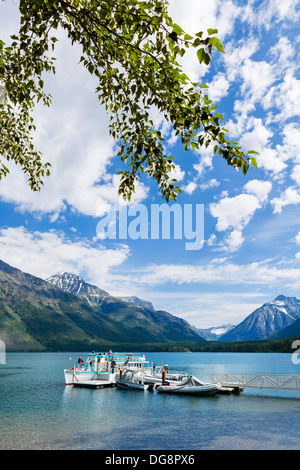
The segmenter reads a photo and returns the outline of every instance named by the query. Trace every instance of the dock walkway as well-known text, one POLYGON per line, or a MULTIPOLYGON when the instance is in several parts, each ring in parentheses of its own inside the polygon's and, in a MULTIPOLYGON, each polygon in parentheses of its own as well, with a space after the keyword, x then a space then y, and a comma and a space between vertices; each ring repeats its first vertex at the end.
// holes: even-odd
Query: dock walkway
POLYGON ((213 374, 209 374, 208 376, 212 383, 219 383, 223 387, 230 387, 238 389, 245 388, 245 387, 260 388, 292 390, 300 390, 300 375, 272 374, 244 374, 217 373, 213 374))

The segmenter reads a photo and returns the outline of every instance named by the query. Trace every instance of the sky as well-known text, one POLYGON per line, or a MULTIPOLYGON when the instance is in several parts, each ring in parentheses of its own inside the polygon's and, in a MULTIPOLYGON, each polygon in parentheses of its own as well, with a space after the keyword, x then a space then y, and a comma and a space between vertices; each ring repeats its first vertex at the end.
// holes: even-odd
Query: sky
MULTIPOLYGON (((38 193, 32 193, 21 170, 12 163, 10 175, 0 183, 0 259, 21 270, 44 279, 59 272, 70 272, 116 296, 136 296, 152 302, 155 309, 167 311, 186 320, 201 329, 228 323, 237 325, 256 308, 280 295, 300 297, 300 133, 299 28, 300 2, 295 0, 241 0, 170 0, 169 14, 190 35, 216 27, 226 54, 215 52, 210 66, 199 65, 195 50, 189 50, 182 59, 183 70, 191 79, 208 85, 208 94, 224 117, 232 139, 239 142, 246 150, 257 150, 258 169, 251 167, 246 176, 226 164, 225 160, 213 155, 212 148, 185 152, 169 126, 157 113, 153 115, 164 136, 167 152, 175 157, 176 169, 175 175, 183 191, 176 204, 182 216, 182 235, 176 238, 171 226, 170 236, 164 239, 161 231, 156 239, 151 235, 154 224, 151 209, 164 203, 155 184, 146 177, 138 182, 132 203, 127 208, 118 196, 120 162, 117 156, 117 145, 108 133, 109 118, 95 95, 96 81, 79 63, 80 49, 69 44, 64 34, 59 33, 56 53, 56 76, 45 76, 45 86, 52 96, 51 109, 39 105, 33 113, 37 129, 34 137, 35 145, 52 165, 51 176, 45 179, 43 189, 38 193), (100 230, 108 218, 113 223, 113 209, 119 216, 121 206, 127 213, 127 236, 120 237, 118 228, 114 239, 100 230), (204 238, 197 249, 187 249, 193 232, 204 238), (148 223, 148 238, 145 230, 148 223)), ((17 1, 7 0, 0 5, 0 39, 9 42, 9 36, 17 31, 19 21, 17 1)))

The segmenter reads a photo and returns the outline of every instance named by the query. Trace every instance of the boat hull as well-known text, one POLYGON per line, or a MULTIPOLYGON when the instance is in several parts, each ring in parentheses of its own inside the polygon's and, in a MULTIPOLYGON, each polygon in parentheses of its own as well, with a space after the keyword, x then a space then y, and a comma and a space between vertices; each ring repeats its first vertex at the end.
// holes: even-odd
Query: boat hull
POLYGON ((116 382, 117 386, 123 389, 130 390, 147 390, 149 386, 147 384, 129 383, 123 382, 120 380, 116 380, 116 382))
POLYGON ((70 370, 66 370, 64 371, 65 383, 67 385, 72 385, 75 383, 81 383, 94 380, 101 380, 111 382, 115 382, 115 374, 109 373, 99 373, 91 371, 77 370, 76 371, 70 370))
POLYGON ((218 386, 214 384, 210 385, 209 383, 209 385, 205 385, 197 387, 193 386, 192 387, 165 385, 167 386, 161 386, 157 387, 157 391, 161 393, 176 394, 186 395, 203 396, 212 395, 216 394, 219 390, 218 386))

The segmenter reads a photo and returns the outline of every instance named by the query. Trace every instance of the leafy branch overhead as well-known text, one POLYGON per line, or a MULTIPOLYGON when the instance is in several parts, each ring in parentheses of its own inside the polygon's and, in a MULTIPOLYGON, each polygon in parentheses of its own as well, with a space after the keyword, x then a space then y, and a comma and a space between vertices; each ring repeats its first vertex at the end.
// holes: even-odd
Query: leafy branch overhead
MULTIPOLYGON (((224 158, 228 164, 246 173, 251 163, 256 166, 255 159, 244 152, 238 143, 229 141, 226 136, 228 131, 222 125, 223 118, 205 93, 206 85, 194 83, 184 73, 178 61, 185 53, 188 48, 195 48, 199 63, 209 64, 214 49, 224 54, 223 46, 216 36, 217 30, 209 29, 205 38, 203 31, 193 36, 185 33, 180 26, 174 23, 167 11, 168 2, 164 0, 141 1, 137 0, 64 0, 20 0, 21 25, 18 34, 12 36, 12 42, 8 47, 0 40, 0 82, 2 89, 0 96, 0 118, 1 132, 0 153, 3 160, 12 160, 23 168, 29 179, 30 187, 35 191, 41 187, 43 177, 49 174, 49 164, 42 163, 41 154, 34 148, 32 134, 35 128, 31 114, 36 103, 41 101, 49 107, 52 97, 44 92, 43 73, 48 72, 55 73, 54 57, 52 57, 57 39, 54 32, 59 28, 65 30, 71 42, 80 44, 82 48, 81 61, 88 71, 98 79, 97 93, 100 103, 104 104, 110 116, 109 132, 119 144, 118 155, 126 165, 125 170, 121 170, 120 194, 129 199, 134 191, 135 181, 144 173, 153 177, 166 201, 174 199, 181 190, 169 176, 175 161, 165 153, 163 137, 150 118, 151 107, 156 107, 173 128, 175 134, 179 136, 185 150, 194 150, 214 144, 214 152, 224 158)), ((2 160, 0 171, 0 179, 9 172, 2 160)))

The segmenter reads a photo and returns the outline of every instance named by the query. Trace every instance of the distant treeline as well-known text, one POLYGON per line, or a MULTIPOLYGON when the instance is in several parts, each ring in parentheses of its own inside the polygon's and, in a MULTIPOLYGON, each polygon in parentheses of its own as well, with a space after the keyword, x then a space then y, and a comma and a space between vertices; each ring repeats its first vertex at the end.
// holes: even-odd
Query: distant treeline
POLYGON ((300 340, 300 336, 296 338, 287 338, 282 340, 268 341, 250 341, 228 342, 216 342, 208 341, 199 343, 197 342, 160 343, 143 343, 145 344, 120 343, 112 345, 112 349, 115 351, 150 352, 235 352, 280 353, 294 353, 296 349, 292 349, 292 345, 295 340, 300 340))
MULTIPOLYGON (((291 346, 296 339, 300 340, 300 336, 295 338, 288 338, 281 340, 265 341, 250 341, 228 342, 215 342, 211 341, 199 342, 186 341, 188 342, 156 343, 108 343, 94 342, 91 350, 86 343, 82 343, 74 344, 74 348, 70 349, 62 348, 57 349, 49 348, 48 351, 84 351, 89 352, 93 350, 96 352, 108 352, 109 348, 116 352, 191 352, 225 352, 272 353, 292 353, 296 351, 291 346)), ((34 349, 27 349, 27 351, 34 351, 34 349)), ((8 351, 14 351, 9 348, 8 351)), ((21 347, 18 351, 22 351, 21 347)))

